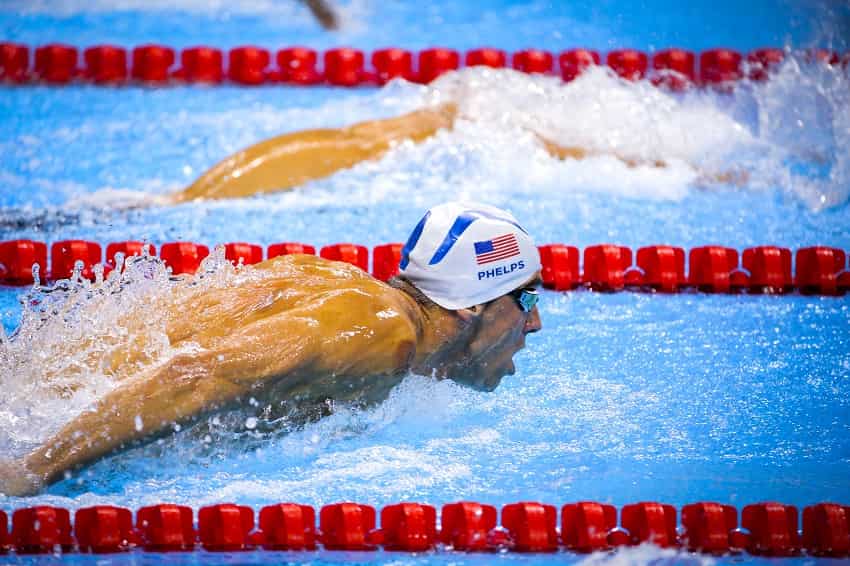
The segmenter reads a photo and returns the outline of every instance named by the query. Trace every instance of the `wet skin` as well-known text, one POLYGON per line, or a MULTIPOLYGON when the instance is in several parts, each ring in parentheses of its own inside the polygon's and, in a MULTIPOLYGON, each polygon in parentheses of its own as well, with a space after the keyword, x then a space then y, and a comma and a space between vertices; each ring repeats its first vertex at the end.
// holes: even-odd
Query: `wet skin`
MULTIPOLYGON (((33 493, 70 471, 136 441, 147 440, 210 412, 230 409, 250 397, 266 402, 285 401, 313 404, 327 400, 373 403, 384 399, 408 372, 452 379, 477 389, 493 390, 505 374, 513 373, 512 356, 524 346, 525 335, 542 328, 537 308, 525 314, 510 295, 456 312, 439 308, 425 309, 403 291, 384 284, 352 265, 304 255, 281 256, 252 267, 236 285, 214 290, 201 290, 187 282, 176 282, 165 312, 174 313, 166 326, 169 342, 177 350, 191 344, 193 353, 178 354, 122 376, 122 372, 138 367, 131 347, 127 359, 92 360, 112 366, 118 386, 91 409, 76 418, 21 462, 0 462, 0 493, 15 495, 33 493)), ((128 342, 133 342, 132 321, 128 321, 128 342)))

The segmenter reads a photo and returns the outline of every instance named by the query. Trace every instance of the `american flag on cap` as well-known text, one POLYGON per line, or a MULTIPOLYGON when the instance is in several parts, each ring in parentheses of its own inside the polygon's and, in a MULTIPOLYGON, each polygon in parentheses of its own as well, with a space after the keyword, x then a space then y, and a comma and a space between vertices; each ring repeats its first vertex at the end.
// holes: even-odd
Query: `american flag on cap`
POLYGON ((489 240, 474 242, 477 265, 481 265, 510 258, 521 254, 516 237, 512 232, 489 240))

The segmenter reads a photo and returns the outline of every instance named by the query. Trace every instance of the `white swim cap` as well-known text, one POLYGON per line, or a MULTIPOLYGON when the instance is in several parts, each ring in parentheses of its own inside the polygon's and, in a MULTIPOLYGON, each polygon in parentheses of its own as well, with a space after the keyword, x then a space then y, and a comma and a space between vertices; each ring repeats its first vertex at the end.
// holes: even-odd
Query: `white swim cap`
POLYGON ((441 307, 451 310, 463 309, 495 299, 519 287, 533 277, 541 268, 539 252, 533 240, 509 212, 488 205, 473 203, 450 202, 431 208, 415 227, 402 251, 399 271, 429 298, 441 307))

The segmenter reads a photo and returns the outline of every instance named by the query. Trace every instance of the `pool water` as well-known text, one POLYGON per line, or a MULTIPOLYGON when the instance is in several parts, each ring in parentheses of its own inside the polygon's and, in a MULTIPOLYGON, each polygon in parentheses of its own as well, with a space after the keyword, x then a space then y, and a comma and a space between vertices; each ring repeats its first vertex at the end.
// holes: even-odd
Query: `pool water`
MULTIPOLYGON (((539 243, 650 245, 804 246, 822 244, 850 250, 850 77, 839 68, 824 68, 793 55, 768 84, 743 84, 733 93, 666 94, 645 83, 627 84, 598 69, 569 84, 502 71, 468 70, 427 87, 394 82, 383 89, 187 87, 147 88, 46 87, 0 88, 0 240, 27 238, 50 242, 62 239, 227 242, 301 241, 319 246, 346 240, 370 246, 403 240, 428 207, 459 197, 511 209, 539 243), (249 144, 283 132, 393 116, 447 96, 459 101, 464 117, 455 129, 417 146, 403 143, 378 162, 365 163, 291 192, 244 199, 166 207, 137 205, 184 186, 221 158, 249 144), (629 167, 605 155, 577 162, 553 160, 539 148, 531 129, 566 143, 668 163, 668 168, 629 167), (743 186, 701 182, 700 175, 728 170, 749 172, 743 186)), ((850 502, 850 298, 806 297, 559 293, 546 291, 539 305, 544 328, 515 359, 518 371, 490 394, 412 374, 379 407, 339 407, 318 422, 254 420, 258 407, 202 421, 163 439, 105 459, 32 498, 0 497, 3 510, 43 503, 74 509, 102 502, 135 508, 164 501, 200 506, 227 500, 260 507, 286 499, 318 506, 347 499, 378 506, 406 500, 440 505, 466 498, 496 505, 533 499, 556 505, 583 499, 622 504, 652 499, 677 505, 710 499, 738 506, 771 499, 802 506, 822 501, 850 502)), ((251 42, 271 48, 302 42, 318 49, 344 44, 368 50, 387 45, 561 49, 580 45, 598 49, 724 46, 744 50, 767 46, 848 48, 850 7, 826 2, 658 2, 486 3, 483 7, 440 0, 423 5, 344 2, 342 31, 335 37, 320 31, 300 4, 280 2, 63 2, 34 2, 0 2, 2 38, 32 44, 61 41, 80 46, 99 43, 233 46, 251 42)), ((36 334, 19 301, 27 289, 0 288, 0 317, 9 336, 0 359, 0 455, 21 456, 116 385, 90 367, 57 388, 39 381, 42 371, 74 362, 74 339, 108 328, 130 304, 148 323, 150 336, 161 335, 161 317, 144 305, 168 289, 163 279, 152 285, 131 284, 116 298, 75 290, 55 300, 85 305, 36 334)), ((394 562, 408 557, 391 553, 367 555, 325 552, 282 559, 324 562, 394 562)), ((686 555, 642 547, 613 559, 637 562, 687 560, 686 555)), ((493 561, 489 558, 440 554, 415 557, 420 562, 493 561)), ((217 559, 238 562, 281 561, 280 555, 258 553, 217 559)), ((551 559, 505 555, 497 560, 533 562, 551 559)), ((225 284, 234 275, 221 265, 212 269, 225 284)), ((149 559, 200 562, 209 555, 149 559)))

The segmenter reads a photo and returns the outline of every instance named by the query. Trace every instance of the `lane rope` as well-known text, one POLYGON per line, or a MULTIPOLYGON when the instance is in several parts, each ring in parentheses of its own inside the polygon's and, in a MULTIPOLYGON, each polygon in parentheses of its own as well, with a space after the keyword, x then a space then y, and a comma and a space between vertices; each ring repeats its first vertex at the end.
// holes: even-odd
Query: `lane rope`
MULTIPOLYGON (((684 248, 666 245, 645 246, 634 251, 626 246, 603 244, 585 247, 582 254, 577 247, 561 244, 539 245, 544 287, 558 291, 582 289, 611 292, 627 290, 640 292, 673 293, 679 292, 785 294, 796 292, 808 295, 840 296, 850 291, 850 271, 847 253, 842 249, 825 246, 812 246, 793 250, 775 246, 759 246, 747 248, 740 253, 735 248, 713 245, 695 247, 686 252, 684 248)), ((141 241, 112 242, 107 245, 105 258, 100 243, 83 240, 65 240, 52 243, 48 262, 48 245, 43 242, 20 239, 0 242, 0 284, 17 286, 34 284, 36 274, 41 282, 69 278, 77 274, 82 278, 96 280, 99 264, 105 277, 116 266, 116 253, 126 257, 146 253, 161 258, 175 275, 196 273, 210 252, 209 246, 191 242, 167 242, 158 247, 141 241)), ((377 245, 370 251, 366 246, 349 243, 338 243, 320 248, 319 255, 327 259, 352 263, 384 282, 396 275, 403 251, 403 243, 377 245)), ((254 264, 281 255, 297 253, 316 254, 316 248, 309 244, 286 242, 269 245, 264 252, 261 245, 242 242, 222 244, 225 258, 238 265, 254 264)), ((487 268, 483 268, 478 277, 489 277, 487 268)))
POLYGON ((35 554, 59 552, 110 553, 131 551, 162 552, 199 550, 233 552, 261 549, 273 551, 342 550, 372 551, 381 548, 392 551, 419 552, 436 550, 588 553, 647 543, 663 548, 674 548, 715 555, 746 552, 758 556, 784 557, 803 556, 850 557, 850 506, 824 502, 803 508, 801 531, 797 507, 773 502, 746 505, 739 513, 734 506, 702 501, 680 508, 655 502, 628 504, 618 510, 613 505, 587 501, 567 504, 561 507, 559 524, 557 507, 532 501, 504 505, 500 512, 492 505, 466 501, 442 505, 438 529, 436 507, 422 503, 401 503, 381 508, 379 529, 377 523, 378 514, 373 506, 349 502, 326 505, 319 510, 318 526, 314 507, 293 503, 281 503, 260 508, 257 522, 252 507, 226 503, 199 508, 196 521, 191 507, 171 504, 159 504, 138 509, 134 520, 132 510, 105 504, 76 510, 72 523, 69 509, 41 505, 14 510, 9 531, 7 514, 0 510, 0 552, 35 554))
MULTIPOLYGON (((419 83, 429 83, 445 73, 466 66, 510 67, 521 72, 560 76, 565 81, 571 81, 589 66, 602 64, 603 58, 599 51, 581 48, 569 49, 556 54, 545 50, 527 49, 508 54, 505 50, 487 47, 461 52, 450 48, 435 47, 414 52, 394 46, 369 53, 349 47, 332 48, 321 53, 307 47, 286 47, 275 52, 256 46, 243 46, 230 49, 226 54, 220 49, 207 46, 190 47, 179 52, 169 46, 148 44, 129 49, 114 45, 96 45, 82 50, 70 45, 55 43, 33 47, 13 42, 0 42, 0 81, 12 85, 30 84, 65 85, 75 82, 114 86, 128 84, 159 86, 182 84, 291 85, 305 86, 322 85, 349 87, 382 85, 396 77, 419 83)), ((761 83, 793 52, 789 49, 763 48, 746 53, 724 48, 711 49, 697 53, 675 47, 648 53, 633 49, 616 49, 605 53, 604 64, 626 80, 650 79, 656 85, 675 91, 698 87, 729 89, 742 78, 761 83)), ((809 49, 799 52, 804 60, 847 70, 850 65, 850 52, 842 54, 826 49, 809 49)))

